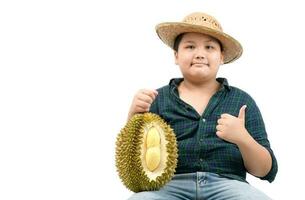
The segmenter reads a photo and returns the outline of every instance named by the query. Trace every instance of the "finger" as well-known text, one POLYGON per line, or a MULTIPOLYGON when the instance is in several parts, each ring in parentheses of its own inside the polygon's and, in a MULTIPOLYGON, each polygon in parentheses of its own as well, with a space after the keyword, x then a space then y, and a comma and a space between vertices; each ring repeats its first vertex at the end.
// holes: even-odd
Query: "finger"
POLYGON ((221 114, 221 118, 226 119, 228 119, 232 117, 233 116, 227 113, 223 113, 225 114, 221 114))
POLYGON ((243 119, 244 121, 245 117, 245 112, 247 105, 243 105, 240 109, 238 117, 239 119, 243 119))
POLYGON ((143 89, 142 92, 144 94, 151 97, 152 99, 153 101, 157 95, 157 91, 153 90, 143 89))
POLYGON ((140 105, 135 105, 132 112, 133 114, 147 112, 147 108, 139 106, 140 105))
POLYGON ((145 108, 140 106, 136 106, 135 111, 137 113, 141 113, 150 111, 149 110, 148 106, 147 108, 145 108))
POLYGON ((224 128, 224 126, 222 125, 217 125, 216 128, 217 131, 222 131, 224 128))
POLYGON ((219 136, 223 133, 220 131, 216 131, 216 135, 219 136))
POLYGON ((157 94, 158 96, 158 91, 156 90, 152 90, 156 98, 157 94))
POLYGON ((222 118, 221 118, 217 120, 217 123, 220 125, 225 125, 225 122, 226 120, 222 118))
POLYGON ((139 101, 138 103, 137 101, 136 108, 144 109, 145 110, 149 109, 151 104, 148 103, 144 101, 139 101))
POLYGON ((149 96, 148 96, 145 94, 140 94, 139 96, 138 94, 138 99, 136 100, 144 102, 151 104, 152 103, 154 99, 153 99, 149 96))
POLYGON ((223 138, 224 137, 224 133, 221 131, 217 131, 216 134, 218 137, 223 138))

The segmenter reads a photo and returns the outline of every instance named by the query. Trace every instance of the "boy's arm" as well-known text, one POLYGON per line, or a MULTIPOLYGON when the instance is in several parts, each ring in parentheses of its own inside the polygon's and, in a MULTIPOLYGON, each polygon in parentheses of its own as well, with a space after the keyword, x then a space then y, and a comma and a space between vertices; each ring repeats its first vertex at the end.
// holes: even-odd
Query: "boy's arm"
POLYGON ((218 125, 216 126, 217 132, 216 131, 217 136, 227 141, 235 144, 238 146, 243 158, 245 167, 249 173, 268 181, 271 182, 273 181, 276 175, 277 171, 277 162, 273 153, 270 146, 265 129, 262 117, 256 105, 253 101, 247 109, 248 116, 246 122, 246 115, 245 111, 247 106, 243 106, 240 108, 239 115, 236 117, 229 114, 222 114, 220 119, 217 121, 218 125))
POLYGON ((242 141, 241 139, 237 144, 242 155, 245 167, 249 173, 255 176, 259 177, 263 177, 267 175, 270 170, 272 166, 272 159, 270 154, 268 150, 264 147, 254 140, 247 130, 245 128, 245 133, 243 133, 244 137, 242 141))

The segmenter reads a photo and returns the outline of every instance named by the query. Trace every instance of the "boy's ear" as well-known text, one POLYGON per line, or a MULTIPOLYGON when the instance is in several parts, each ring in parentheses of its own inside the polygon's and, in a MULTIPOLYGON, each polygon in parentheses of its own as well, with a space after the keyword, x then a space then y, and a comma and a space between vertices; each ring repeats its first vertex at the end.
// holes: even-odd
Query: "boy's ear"
POLYGON ((177 58, 178 60, 178 55, 177 51, 174 51, 175 63, 177 65, 178 65, 177 58))

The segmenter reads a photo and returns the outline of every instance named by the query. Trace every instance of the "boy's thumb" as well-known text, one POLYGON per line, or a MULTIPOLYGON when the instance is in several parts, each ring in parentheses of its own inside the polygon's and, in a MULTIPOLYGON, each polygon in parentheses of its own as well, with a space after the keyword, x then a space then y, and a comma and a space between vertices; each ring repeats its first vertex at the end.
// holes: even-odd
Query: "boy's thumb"
POLYGON ((245 118, 245 110, 247 106, 248 105, 243 105, 240 109, 238 117, 239 118, 244 120, 245 118))

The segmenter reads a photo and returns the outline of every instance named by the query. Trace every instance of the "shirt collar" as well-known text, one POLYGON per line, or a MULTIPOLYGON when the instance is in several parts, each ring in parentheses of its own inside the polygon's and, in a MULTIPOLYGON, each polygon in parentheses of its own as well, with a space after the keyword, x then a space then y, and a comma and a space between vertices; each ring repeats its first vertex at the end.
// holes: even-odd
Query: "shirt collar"
MULTIPOLYGON (((230 89, 231 89, 228 82, 226 78, 218 77, 220 78, 216 78, 216 79, 221 85, 220 91, 221 90, 224 88, 228 91, 230 91, 230 89)), ((170 80, 169 84, 172 89, 177 89, 178 85, 185 79, 182 78, 174 78, 170 80)))

